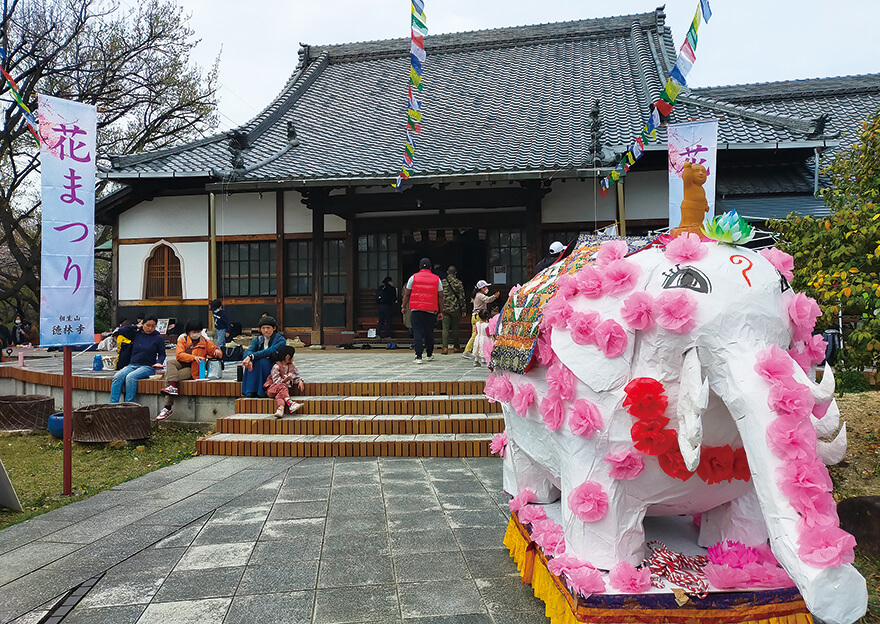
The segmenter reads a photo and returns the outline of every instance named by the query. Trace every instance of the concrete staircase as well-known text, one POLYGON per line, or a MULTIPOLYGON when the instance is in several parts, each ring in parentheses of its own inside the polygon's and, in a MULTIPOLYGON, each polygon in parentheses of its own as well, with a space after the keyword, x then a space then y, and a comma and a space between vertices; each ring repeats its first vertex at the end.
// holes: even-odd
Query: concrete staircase
POLYGON ((484 381, 433 382, 359 382, 306 384, 305 395, 296 399, 305 405, 294 415, 276 419, 273 415, 276 408, 274 400, 241 398, 235 400, 235 414, 217 419, 217 433, 198 440, 197 449, 201 454, 216 455, 285 457, 346 457, 387 456, 410 457, 489 457, 489 440, 504 428, 500 405, 489 401, 482 393, 484 381))

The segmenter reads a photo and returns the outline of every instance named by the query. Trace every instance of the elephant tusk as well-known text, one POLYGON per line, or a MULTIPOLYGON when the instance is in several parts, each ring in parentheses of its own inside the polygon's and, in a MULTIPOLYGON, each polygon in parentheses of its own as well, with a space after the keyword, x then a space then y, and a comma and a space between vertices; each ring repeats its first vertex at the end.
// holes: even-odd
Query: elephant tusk
POLYGON ((679 447, 687 469, 691 471, 695 470, 700 460, 700 447, 702 442, 703 432, 701 416, 708 406, 708 398, 709 390, 708 381, 702 379, 701 367, 696 348, 692 348, 685 353, 677 408, 678 424, 678 437, 679 447))
POLYGON ((838 407, 836 401, 832 401, 829 406, 823 418, 819 419, 814 416, 809 417, 816 431, 818 438, 827 438, 838 428, 840 420, 840 412, 838 407))
POLYGON ((818 385, 810 379, 800 366, 795 365, 794 377, 798 383, 805 384, 809 387, 816 403, 819 404, 827 404, 834 398, 835 386, 835 381, 831 367, 826 363, 823 373, 822 381, 818 385))
POLYGON ((822 440, 817 441, 817 449, 819 457, 821 458, 825 465, 834 465, 840 463, 844 458, 847 448, 847 440, 846 423, 844 423, 836 437, 832 441, 826 442, 822 440))

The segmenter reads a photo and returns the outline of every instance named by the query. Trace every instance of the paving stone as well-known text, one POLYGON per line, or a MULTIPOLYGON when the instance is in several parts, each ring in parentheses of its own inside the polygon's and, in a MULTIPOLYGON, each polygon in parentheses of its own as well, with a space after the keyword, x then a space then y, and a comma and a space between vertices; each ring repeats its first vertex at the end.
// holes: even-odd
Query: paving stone
POLYGON ((395 496, 435 496, 434 489, 428 481, 390 481, 383 479, 382 486, 384 497, 395 496))
POLYGON ((238 589, 236 595, 299 591, 315 589, 318 572, 318 560, 287 562, 280 564, 256 565, 250 565, 246 568, 238 589))
POLYGON ((218 597, 233 596, 245 570, 244 566, 197 570, 174 571, 165 580, 160 589, 154 598, 154 602, 168 602, 218 597))
POLYGON ((199 546, 203 545, 240 542, 256 542, 259 537, 263 527, 263 524, 259 522, 243 523, 216 523, 208 521, 193 542, 193 546, 199 546))
POLYGON ((354 538, 347 536, 338 536, 328 535, 324 541, 321 559, 348 558, 376 556, 386 556, 391 554, 387 535, 383 533, 362 534, 354 538))
POLYGON ((288 488, 286 483, 280 490, 276 499, 276 503, 290 503, 308 501, 328 501, 330 494, 329 482, 327 487, 297 486, 288 488))
POLYGON ((470 573, 461 552, 434 552, 430 554, 429 559, 423 554, 405 554, 395 555, 394 560, 395 575, 398 583, 407 583, 424 581, 461 579, 470 577, 470 573))
POLYGON ((544 615, 543 608, 543 602, 537 610, 529 612, 490 612, 495 624, 550 624, 550 619, 544 615))
POLYGON ((205 516, 200 519, 176 531, 156 544, 154 548, 159 549, 183 547, 188 547, 196 537, 207 520, 208 516, 205 516))
POLYGON ((363 585, 380 585, 394 583, 395 577, 390 556, 364 556, 355 558, 322 558, 318 583, 318 588, 341 587, 353 587, 363 585))
POLYGON ((298 474, 295 476, 288 475, 283 484, 281 490, 286 491, 309 488, 329 488, 331 484, 332 474, 318 473, 320 474, 298 474))
POLYGON ((503 577, 476 579, 476 585, 490 613, 509 612, 544 613, 544 602, 534 597, 530 587, 524 586, 521 579, 517 574, 503 577))
POLYGON ((328 505, 326 501, 306 501, 308 502, 288 503, 277 503, 273 506, 268 518, 271 520, 278 520, 326 517, 327 513, 328 505))
POLYGON ((372 514, 384 514, 385 506, 382 497, 377 496, 370 498, 332 498, 327 508, 327 516, 333 516, 361 515, 372 514))
POLYGON ((175 548, 151 549, 142 551, 123 561, 112 568, 110 572, 115 574, 138 573, 167 573, 172 570, 186 551, 185 546, 175 548))
POLYGON ((398 590, 402 614, 404 618, 426 617, 440 615, 479 614, 486 613, 479 593, 472 580, 449 580, 418 583, 398 584, 398 590))
POLYGON ((232 600, 231 598, 213 598, 207 599, 161 603, 153 603, 149 605, 139 620, 137 624, 218 624, 222 623, 232 600))
POLYGON ((494 527, 470 527, 453 529, 453 532, 460 545, 463 550, 493 549, 503 545, 503 541, 506 527, 502 526, 496 526, 494 527))
POLYGON ((314 592, 310 591, 254 595, 236 596, 229 609, 224 624, 285 623, 297 624, 310 622, 313 610, 314 592))
POLYGON ((433 530, 436 531, 445 531, 449 529, 449 524, 446 517, 442 512, 432 511, 426 512, 417 512, 394 514, 387 517, 388 525, 390 532, 421 531, 433 530))
POLYGON ((189 497, 141 519, 137 525, 151 524, 184 526, 228 503, 231 497, 227 495, 212 495, 200 493, 189 497))
POLYGON ((199 546, 191 546, 177 565, 175 571, 239 566, 247 564, 249 558, 254 546, 254 543, 231 543, 199 546))
POLYGON ((386 527, 386 519, 383 511, 377 514, 367 515, 358 514, 330 516, 327 520, 325 535, 353 535, 367 533, 376 533, 385 531, 386 527))
POLYGON ((476 479, 459 479, 447 481, 443 480, 434 480, 432 484, 440 497, 446 494, 458 495, 461 494, 488 494, 482 483, 476 479))
POLYGON ((405 497, 399 497, 387 498, 385 501, 385 508, 386 512, 389 516, 393 514, 401 513, 424 512, 441 511, 441 507, 439 502, 435 496, 409 496, 405 497))
POLYGON ((404 624, 493 624, 492 619, 485 613, 478 613, 474 614, 463 614, 448 616, 440 616, 420 618, 404 618, 404 624))
POLYGON ((243 470, 204 489, 202 493, 206 495, 226 494, 236 496, 244 494, 253 490, 275 476, 277 472, 270 470, 243 470))
POLYGON ((396 532, 391 534, 392 549, 395 556, 403 554, 428 553, 458 551, 459 547, 450 528, 444 531, 435 530, 425 531, 396 532))
POLYGON ((378 482, 374 483, 356 484, 337 486, 332 487, 330 496, 331 501, 337 498, 382 498, 382 489, 380 484, 378 482))
POLYGON ((64 624, 135 624, 145 610, 146 605, 142 604, 127 605, 93 608, 86 608, 80 603, 63 620, 64 624))
POLYGON ((313 518, 311 519, 306 519, 275 521, 266 522, 260 536, 260 541, 273 540, 292 540, 309 539, 323 535, 325 520, 313 518))
POLYGON ((210 520, 213 524, 224 523, 236 524, 240 523, 257 522, 262 523, 266 521, 272 508, 272 504, 270 502, 260 505, 243 505, 238 503, 238 499, 220 507, 211 515, 210 520))
POLYGON ((489 509, 485 510, 482 509, 478 510, 450 510, 445 513, 450 525, 453 529, 457 529, 469 527, 500 527, 505 530, 508 523, 510 520, 499 511, 489 509))
POLYGON ((50 521, 44 518, 49 514, 44 514, 43 516, 0 530, 0 554, 13 550, 21 546, 49 535, 70 525, 73 522, 67 521, 50 521))
POLYGON ((34 610, 11 621, 9 624, 39 624, 48 613, 48 611, 38 610, 34 610))
POLYGON ((505 547, 480 550, 463 550, 462 553, 474 578, 498 578, 511 575, 518 575, 516 565, 505 547))
POLYGON ((36 541, 28 543, 16 549, 0 555, 0 586, 8 583, 51 562, 61 558, 83 546, 79 544, 67 544, 36 541))
POLYGON ((145 574, 137 573, 113 574, 107 573, 83 599, 78 605, 85 608, 120 606, 136 604, 148 604, 161 586, 166 574, 145 574))
POLYGON ((149 509, 143 509, 139 512, 133 512, 118 506, 113 506, 42 538, 41 540, 62 543, 74 543, 85 544, 93 542, 131 524, 138 519, 149 514, 149 509))
POLYGON ((249 562, 250 565, 285 563, 304 560, 311 560, 320 558, 323 540, 322 536, 306 539, 300 539, 288 541, 271 541, 257 542, 249 562))
POLYGON ((386 585, 380 586, 372 585, 357 587, 319 589, 316 594, 313 624, 348 624, 395 620, 400 616, 396 589, 394 585, 386 585))
POLYGON ((498 502, 486 493, 480 494, 464 493, 462 494, 437 494, 443 509, 448 510, 483 509, 498 510, 498 502))

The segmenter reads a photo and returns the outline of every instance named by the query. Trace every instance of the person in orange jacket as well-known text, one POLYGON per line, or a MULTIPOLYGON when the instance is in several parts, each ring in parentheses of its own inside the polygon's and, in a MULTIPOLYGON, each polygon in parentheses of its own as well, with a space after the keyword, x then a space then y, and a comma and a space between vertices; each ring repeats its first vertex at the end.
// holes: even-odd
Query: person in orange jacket
POLYGON ((212 358, 221 360, 223 353, 215 344, 202 334, 205 325, 199 320, 191 320, 186 323, 184 333, 180 335, 177 342, 175 359, 166 361, 167 367, 165 377, 167 385, 161 392, 166 398, 164 407, 157 416, 155 420, 165 420, 172 415, 174 399, 178 394, 178 385, 180 381, 199 378, 199 363, 212 358))

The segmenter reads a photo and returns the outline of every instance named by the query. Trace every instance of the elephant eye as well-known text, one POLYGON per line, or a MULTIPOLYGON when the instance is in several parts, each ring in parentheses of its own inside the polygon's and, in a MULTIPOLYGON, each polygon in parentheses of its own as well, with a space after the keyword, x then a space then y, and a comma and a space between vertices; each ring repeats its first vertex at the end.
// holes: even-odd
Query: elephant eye
POLYGON ((677 264, 674 270, 662 274, 666 277, 663 286, 664 289, 684 288, 692 290, 696 292, 707 294, 711 292, 711 285, 709 279, 702 272, 695 268, 688 266, 681 268, 677 264))
POLYGON ((788 281, 782 273, 777 269, 778 276, 779 275, 781 290, 783 293, 790 289, 791 287, 788 281))

